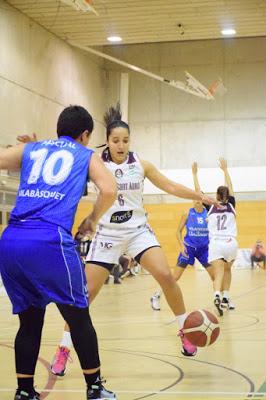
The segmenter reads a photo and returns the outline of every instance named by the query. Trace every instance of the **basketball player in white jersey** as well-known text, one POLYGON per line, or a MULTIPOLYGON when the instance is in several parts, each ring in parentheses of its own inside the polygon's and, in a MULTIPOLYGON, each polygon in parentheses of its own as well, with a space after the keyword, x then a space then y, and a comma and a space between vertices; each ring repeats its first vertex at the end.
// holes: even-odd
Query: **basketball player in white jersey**
POLYGON ((231 180, 227 168, 227 163, 225 159, 220 158, 220 167, 224 173, 226 186, 220 186, 217 190, 217 199, 221 204, 218 209, 215 205, 211 207, 208 213, 208 225, 210 242, 209 245, 209 261, 213 267, 214 271, 214 279, 213 283, 214 293, 214 303, 217 308, 219 315, 223 316, 223 308, 234 309, 235 307, 230 300, 229 293, 231 282, 231 269, 233 262, 236 258, 238 245, 236 240, 237 234, 235 203, 234 193, 231 180))
MULTIPOLYGON (((194 356, 198 350, 184 336, 182 328, 187 315, 185 309, 182 293, 172 275, 165 256, 152 230, 147 221, 147 216, 143 206, 143 184, 146 177, 156 186, 170 194, 183 198, 202 201, 208 204, 215 204, 214 200, 184 186, 171 181, 163 175, 149 162, 141 160, 135 152, 129 151, 130 137, 130 132, 128 124, 121 120, 121 114, 119 105, 115 108, 111 107, 105 116, 107 139, 107 147, 102 154, 102 158, 106 166, 116 178, 117 182, 118 196, 114 206, 112 206, 100 220, 87 257, 86 274, 91 302, 99 292, 113 267, 117 262, 121 254, 125 253, 131 256, 157 280, 165 295, 166 299, 176 318, 180 328, 179 335, 182 341, 182 353, 187 356, 194 356)), ((60 349, 69 349, 71 342, 70 335, 65 330, 63 338, 52 365, 52 373, 63 376, 68 354, 63 357, 60 349)))

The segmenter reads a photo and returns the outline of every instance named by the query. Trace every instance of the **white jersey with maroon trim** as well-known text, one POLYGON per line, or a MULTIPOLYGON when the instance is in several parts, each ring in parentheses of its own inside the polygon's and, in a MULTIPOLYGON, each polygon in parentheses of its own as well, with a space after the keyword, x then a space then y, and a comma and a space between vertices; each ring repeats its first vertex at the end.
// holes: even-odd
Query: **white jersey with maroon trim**
POLYGON ((117 182, 117 198, 112 206, 99 221, 99 225, 103 227, 115 229, 134 228, 144 225, 147 221, 146 213, 143 207, 143 195, 144 175, 144 171, 139 158, 135 152, 129 152, 127 159, 121 164, 116 164, 110 160, 109 150, 105 150, 102 154, 102 158, 106 167, 108 168, 115 177, 117 182))
POLYGON ((235 210, 231 203, 226 203, 228 204, 222 205, 220 209, 213 205, 210 209, 208 213, 208 225, 209 235, 210 239, 215 238, 225 239, 231 237, 236 238, 237 235, 236 216, 235 210))

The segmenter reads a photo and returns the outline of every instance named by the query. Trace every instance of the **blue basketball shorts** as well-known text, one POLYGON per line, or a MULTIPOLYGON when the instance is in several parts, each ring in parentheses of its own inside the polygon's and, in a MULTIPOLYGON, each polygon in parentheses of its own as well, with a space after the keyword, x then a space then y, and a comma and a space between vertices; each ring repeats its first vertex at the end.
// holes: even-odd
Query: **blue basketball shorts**
POLYGON ((185 245, 186 250, 186 254, 184 254, 180 253, 177 260, 177 265, 184 268, 189 264, 190 265, 194 265, 196 258, 206 269, 209 265, 208 260, 208 245, 196 248, 191 246, 185 245))
POLYGON ((0 240, 0 270, 5 288, 12 303, 13 307, 13 313, 16 314, 28 309, 31 305, 38 308, 44 308, 51 302, 62 304, 67 304, 82 308, 88 306, 88 298, 87 285, 83 266, 79 255, 75 247, 75 243, 70 234, 62 228, 55 225, 49 224, 45 225, 40 222, 33 224, 29 223, 25 224, 20 223, 9 225, 4 231, 0 240))

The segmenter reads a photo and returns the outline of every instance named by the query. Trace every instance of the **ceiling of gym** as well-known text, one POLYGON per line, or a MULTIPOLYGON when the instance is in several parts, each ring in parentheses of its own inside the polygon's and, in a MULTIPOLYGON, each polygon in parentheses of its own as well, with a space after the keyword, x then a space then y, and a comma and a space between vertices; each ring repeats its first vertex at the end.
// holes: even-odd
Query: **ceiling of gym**
POLYGON ((58 0, 7 0, 8 3, 60 38, 75 41, 82 45, 95 46, 110 45, 106 38, 111 35, 118 35, 123 39, 122 44, 147 43, 221 38, 221 28, 233 28, 237 31, 235 37, 266 36, 266 0, 260 0, 121 0, 94 0, 93 5, 99 16, 89 12, 78 11, 58 0))

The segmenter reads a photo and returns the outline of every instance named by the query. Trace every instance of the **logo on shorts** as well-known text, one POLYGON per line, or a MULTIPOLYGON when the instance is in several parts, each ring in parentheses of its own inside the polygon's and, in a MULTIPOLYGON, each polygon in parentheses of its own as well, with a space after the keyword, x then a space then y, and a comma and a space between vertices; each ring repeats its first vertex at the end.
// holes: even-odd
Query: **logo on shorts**
POLYGON ((89 297, 87 284, 85 285, 84 286, 84 293, 85 297, 89 298, 87 297, 89 297))
POLYGON ((107 249, 111 249, 113 247, 113 243, 109 242, 100 242, 101 249, 102 248, 107 249))
POLYGON ((118 224, 126 222, 131 219, 133 214, 133 210, 128 210, 130 211, 121 211, 113 213, 110 219, 110 222, 113 223, 118 223, 118 224))
POLYGON ((123 171, 120 169, 116 169, 115 172, 115 177, 118 178, 122 178, 123 176, 123 171))

